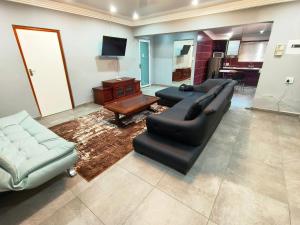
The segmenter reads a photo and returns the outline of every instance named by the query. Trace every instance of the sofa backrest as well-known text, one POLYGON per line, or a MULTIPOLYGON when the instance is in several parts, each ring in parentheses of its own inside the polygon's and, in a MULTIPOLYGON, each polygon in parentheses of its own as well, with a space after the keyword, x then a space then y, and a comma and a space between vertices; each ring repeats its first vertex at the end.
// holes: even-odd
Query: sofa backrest
POLYGON ((192 120, 196 118, 199 114, 203 112, 203 111, 213 100, 224 88, 228 82, 227 80, 225 83, 223 79, 220 83, 211 87, 210 88, 205 95, 202 96, 195 100, 193 104, 191 105, 186 114, 184 119, 187 120, 192 120))
POLYGON ((217 86, 219 86, 223 87, 227 85, 230 81, 231 80, 225 79, 210 79, 206 80, 206 81, 199 85, 195 85, 194 87, 194 91, 203 92, 203 93, 207 93, 213 88, 217 86))

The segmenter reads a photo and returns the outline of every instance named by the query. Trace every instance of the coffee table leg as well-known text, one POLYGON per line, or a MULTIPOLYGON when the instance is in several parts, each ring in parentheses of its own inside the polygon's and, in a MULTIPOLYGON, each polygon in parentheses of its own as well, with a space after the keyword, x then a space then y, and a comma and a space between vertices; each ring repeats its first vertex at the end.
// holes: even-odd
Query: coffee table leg
POLYGON ((149 105, 148 111, 155 113, 157 112, 157 110, 153 108, 150 106, 149 105))
POLYGON ((120 114, 118 113, 114 113, 115 115, 115 122, 118 127, 124 127, 125 126, 122 122, 121 117, 120 119, 120 114))
POLYGON ((119 124, 121 123, 120 118, 120 117, 119 113, 114 113, 115 115, 115 121, 118 125, 119 124))

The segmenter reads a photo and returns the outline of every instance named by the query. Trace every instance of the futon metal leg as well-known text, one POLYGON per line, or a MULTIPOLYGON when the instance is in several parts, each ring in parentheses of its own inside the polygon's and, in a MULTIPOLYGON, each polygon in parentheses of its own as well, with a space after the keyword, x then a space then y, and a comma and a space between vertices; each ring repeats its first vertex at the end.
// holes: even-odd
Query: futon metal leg
POLYGON ((77 173, 75 169, 73 168, 69 168, 71 169, 67 169, 67 172, 70 177, 73 177, 77 175, 77 173))

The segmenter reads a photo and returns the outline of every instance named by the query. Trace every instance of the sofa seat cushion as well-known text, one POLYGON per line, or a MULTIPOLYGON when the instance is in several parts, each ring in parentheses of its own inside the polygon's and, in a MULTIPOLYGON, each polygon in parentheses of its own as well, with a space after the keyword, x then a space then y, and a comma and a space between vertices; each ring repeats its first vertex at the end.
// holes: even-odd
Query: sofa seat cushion
POLYGON ((31 173, 48 164, 62 157, 73 153, 75 146, 75 144, 66 141, 49 130, 30 117, 30 115, 26 111, 7 117, 0 119, 0 167, 2 168, 12 176, 14 184, 19 182, 31 173))
POLYGON ((169 100, 178 102, 188 97, 194 96, 199 97, 205 93, 190 91, 181 91, 177 88, 179 87, 171 87, 164 89, 157 92, 156 91, 156 96, 162 98, 168 99, 169 100))
POLYGON ((169 166, 182 173, 186 174, 193 164, 202 150, 201 146, 196 146, 196 147, 188 145, 183 144, 174 140, 164 138, 159 135, 152 134, 146 131, 146 132, 140 135, 133 140, 133 144, 135 151, 139 153, 147 156, 164 164, 169 166))

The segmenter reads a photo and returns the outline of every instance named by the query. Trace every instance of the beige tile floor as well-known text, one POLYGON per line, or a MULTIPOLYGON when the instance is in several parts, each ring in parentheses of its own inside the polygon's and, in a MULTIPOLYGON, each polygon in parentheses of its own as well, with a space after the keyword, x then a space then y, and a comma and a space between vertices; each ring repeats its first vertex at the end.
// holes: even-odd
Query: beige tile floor
MULTIPOLYGON (((236 102, 239 96, 234 95, 233 106, 224 116, 222 121, 203 152, 187 175, 183 175, 147 158, 132 152, 89 183, 79 176, 70 178, 63 174, 37 189, 0 195, 0 225, 18 224, 31 225, 97 225, 238 225, 300 225, 300 118, 268 113, 245 110, 240 106, 246 103, 236 102)), ((41 120, 44 125, 49 126, 98 110, 99 106, 88 104, 71 111, 45 118, 41 120)))

